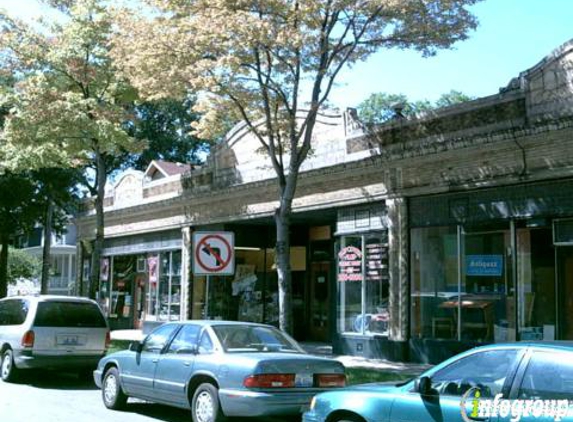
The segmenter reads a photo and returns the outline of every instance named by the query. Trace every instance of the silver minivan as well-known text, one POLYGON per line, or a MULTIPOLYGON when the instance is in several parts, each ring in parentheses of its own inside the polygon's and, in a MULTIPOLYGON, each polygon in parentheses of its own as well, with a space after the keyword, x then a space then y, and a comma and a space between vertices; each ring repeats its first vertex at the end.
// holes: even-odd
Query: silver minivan
POLYGON ((77 297, 40 295, 42 296, 19 296, 0 299, 0 374, 3 381, 12 381, 16 379, 20 370, 34 368, 71 370, 83 374, 87 374, 96 367, 98 362, 105 354, 110 343, 110 331, 104 315, 96 302, 87 298, 77 297))

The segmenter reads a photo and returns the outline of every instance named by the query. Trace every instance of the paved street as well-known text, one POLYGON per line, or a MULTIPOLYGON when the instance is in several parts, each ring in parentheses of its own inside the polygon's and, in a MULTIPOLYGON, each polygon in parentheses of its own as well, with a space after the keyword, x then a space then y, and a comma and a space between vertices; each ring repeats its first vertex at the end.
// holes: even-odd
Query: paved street
MULTIPOLYGON (((18 384, 10 384, 0 381, 0 420, 7 422, 110 422, 143 422, 157 421, 162 422, 188 422, 192 419, 189 411, 129 399, 127 410, 122 412, 107 410, 101 400, 100 391, 93 383, 87 380, 81 380, 74 374, 60 374, 52 372, 47 372, 36 375, 27 374, 18 384)), ((234 422, 246 422, 241 419, 235 419, 234 422)), ((275 422, 283 421, 276 418, 275 422)))

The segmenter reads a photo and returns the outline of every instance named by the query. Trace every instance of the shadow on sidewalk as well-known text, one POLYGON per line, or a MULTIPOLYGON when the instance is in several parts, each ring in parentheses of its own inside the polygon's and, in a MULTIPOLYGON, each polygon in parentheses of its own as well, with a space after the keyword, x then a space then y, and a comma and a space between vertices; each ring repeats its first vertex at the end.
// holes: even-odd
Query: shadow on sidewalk
POLYGON ((17 383, 24 384, 37 388, 44 389, 67 390, 73 391, 88 390, 98 390, 94 382, 93 377, 92 370, 87 370, 74 372, 70 371, 68 372, 52 370, 23 370, 19 375, 17 383))

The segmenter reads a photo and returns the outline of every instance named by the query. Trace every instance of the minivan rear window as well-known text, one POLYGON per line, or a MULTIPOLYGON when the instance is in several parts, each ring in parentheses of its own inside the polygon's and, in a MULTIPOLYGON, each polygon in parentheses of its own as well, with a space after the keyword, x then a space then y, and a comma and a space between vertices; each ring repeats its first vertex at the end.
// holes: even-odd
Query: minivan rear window
POLYGON ((63 301, 51 301, 47 302, 39 302, 34 324, 36 327, 78 327, 101 328, 107 327, 106 322, 98 306, 92 303, 88 303, 63 301))
POLYGON ((18 299, 14 299, 10 300, 7 300, 0 302, 0 326, 11 325, 19 325, 23 324, 27 316, 29 308, 28 302, 26 300, 18 299))

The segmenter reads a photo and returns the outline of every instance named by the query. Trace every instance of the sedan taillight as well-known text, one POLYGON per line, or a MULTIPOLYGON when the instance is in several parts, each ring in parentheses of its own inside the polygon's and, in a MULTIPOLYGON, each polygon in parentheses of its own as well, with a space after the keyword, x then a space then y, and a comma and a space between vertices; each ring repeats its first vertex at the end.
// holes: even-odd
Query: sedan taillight
POLYGON ((346 378, 345 374, 315 374, 315 386, 325 388, 334 387, 344 387, 346 384, 346 378))
POLYGON ((35 336, 34 331, 30 330, 23 335, 21 342, 22 347, 26 347, 31 348, 34 346, 35 339, 35 336))
POLYGON ((295 374, 260 374, 256 375, 252 375, 244 379, 243 385, 247 388, 291 388, 295 386, 295 374))

